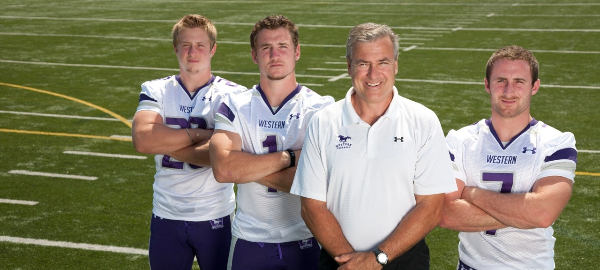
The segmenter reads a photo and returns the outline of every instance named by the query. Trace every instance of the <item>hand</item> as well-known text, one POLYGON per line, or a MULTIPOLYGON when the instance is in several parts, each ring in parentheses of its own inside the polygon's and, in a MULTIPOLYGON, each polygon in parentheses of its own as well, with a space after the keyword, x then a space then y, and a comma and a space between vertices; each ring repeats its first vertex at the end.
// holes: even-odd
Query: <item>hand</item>
POLYGON ((342 270, 350 270, 354 269, 365 270, 378 270, 382 269, 382 265, 378 263, 373 252, 355 252, 353 253, 343 254, 338 256, 334 258, 341 266, 337 269, 342 270))

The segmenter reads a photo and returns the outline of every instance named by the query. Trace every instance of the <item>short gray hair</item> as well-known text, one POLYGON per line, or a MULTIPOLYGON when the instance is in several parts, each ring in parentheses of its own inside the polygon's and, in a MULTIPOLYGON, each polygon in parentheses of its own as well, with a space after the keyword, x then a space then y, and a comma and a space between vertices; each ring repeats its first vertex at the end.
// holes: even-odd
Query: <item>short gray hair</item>
POLYGON ((365 23, 355 26, 350 32, 346 44, 346 57, 348 60, 352 60, 353 54, 353 50, 356 43, 367 42, 371 42, 383 37, 389 37, 393 45, 394 53, 394 59, 397 60, 399 53, 399 48, 398 35, 394 33, 392 29, 388 26, 369 22, 370 23, 365 23))

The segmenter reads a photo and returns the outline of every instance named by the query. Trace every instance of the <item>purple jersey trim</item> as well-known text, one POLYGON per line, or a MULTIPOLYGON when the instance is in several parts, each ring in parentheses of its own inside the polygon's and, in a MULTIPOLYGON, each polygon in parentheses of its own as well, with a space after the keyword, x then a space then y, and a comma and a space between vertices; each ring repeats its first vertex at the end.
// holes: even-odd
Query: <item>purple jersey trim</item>
POLYGON ((265 103, 271 111, 274 116, 289 100, 290 100, 296 95, 300 92, 300 90, 302 87, 299 83, 296 88, 288 95, 278 107, 277 111, 273 112, 272 107, 269 103, 267 98, 260 86, 261 85, 257 85, 256 88, 261 95, 265 103))
POLYGON ((558 160, 566 159, 571 160, 576 163, 577 163, 577 150, 573 148, 566 148, 558 150, 551 155, 546 157, 543 162, 548 162, 558 160))
POLYGON ((140 94, 139 101, 140 102, 147 100, 155 102, 156 102, 158 101, 154 99, 145 94, 140 94))
POLYGON ((522 134, 524 133, 530 128, 536 125, 538 122, 537 120, 533 118, 530 122, 520 133, 515 136, 504 146, 498 136, 493 126, 490 117, 490 119, 485 120, 486 125, 489 127, 491 132, 498 143, 503 150, 504 150, 514 141, 522 134))
POLYGON ((235 116, 229 107, 225 103, 221 103, 221 104, 218 109, 217 113, 219 113, 221 114, 232 122, 234 121, 235 117, 235 116))
POLYGON ((455 159, 455 156, 450 152, 449 153, 451 160, 452 161, 456 160, 455 159))
POLYGON ((212 84, 216 77, 213 75, 211 75, 211 79, 204 85, 196 89, 196 90, 193 95, 188 91, 181 80, 179 75, 178 74, 175 78, 179 84, 187 94, 190 99, 193 99, 199 91, 200 90, 209 85, 212 84))

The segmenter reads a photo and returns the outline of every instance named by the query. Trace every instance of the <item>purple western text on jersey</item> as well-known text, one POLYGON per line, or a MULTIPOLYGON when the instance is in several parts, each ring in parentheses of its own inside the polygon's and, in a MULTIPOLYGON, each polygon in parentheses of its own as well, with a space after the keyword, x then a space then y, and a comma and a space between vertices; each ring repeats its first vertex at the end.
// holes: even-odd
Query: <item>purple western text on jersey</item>
POLYGON ((516 164, 517 158, 517 156, 502 156, 492 155, 488 155, 487 158, 487 163, 498 164, 516 164))

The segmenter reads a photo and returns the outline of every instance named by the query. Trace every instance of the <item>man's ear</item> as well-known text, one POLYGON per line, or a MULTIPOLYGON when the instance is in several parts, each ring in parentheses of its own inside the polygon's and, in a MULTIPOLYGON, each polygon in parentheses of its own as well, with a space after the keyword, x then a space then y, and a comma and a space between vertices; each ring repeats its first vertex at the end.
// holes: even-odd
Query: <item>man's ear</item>
POLYGON ((538 92, 540 85, 541 81, 538 79, 533 85, 532 91, 532 95, 534 95, 538 92))
POLYGON ((211 59, 214 55, 215 55, 217 47, 217 44, 215 43, 212 48, 210 54, 211 59))
POLYGON ((490 84, 489 86, 489 82, 486 77, 485 79, 484 77, 484 84, 486 92, 489 94, 491 93, 490 84))
POLYGON ((253 62, 256 64, 258 64, 257 58, 257 54, 255 53, 254 49, 251 49, 251 53, 253 62))

